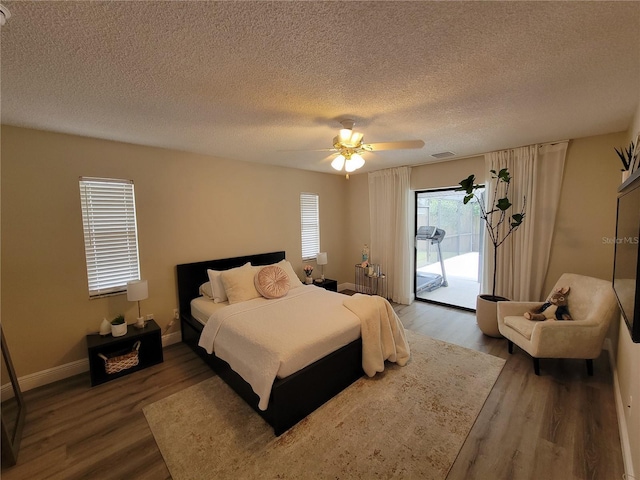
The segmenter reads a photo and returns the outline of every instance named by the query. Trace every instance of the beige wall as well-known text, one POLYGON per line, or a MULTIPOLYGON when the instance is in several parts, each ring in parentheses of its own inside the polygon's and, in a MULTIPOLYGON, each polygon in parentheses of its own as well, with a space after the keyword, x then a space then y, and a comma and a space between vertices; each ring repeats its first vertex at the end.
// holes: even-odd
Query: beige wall
POLYGON ((18 377, 86 358, 85 334, 97 330, 102 319, 123 312, 130 324, 137 315, 136 303, 128 302, 125 295, 88 300, 78 181, 79 175, 133 179, 135 183, 141 274, 149 283, 149 299, 142 302, 142 313, 153 313, 161 327, 167 325, 177 304, 175 278, 175 264, 283 249, 301 277, 299 192, 314 192, 320 195, 321 248, 328 252, 329 263, 325 268, 326 276, 344 282, 351 278, 343 247, 347 222, 345 178, 341 176, 217 159, 201 155, 6 126, 2 126, 1 226, 2 230, 2 311, 1 316, 18 377))
MULTIPOLYGON (((616 360, 616 370, 619 386, 623 412, 625 417, 629 440, 630 458, 636 478, 640 477, 640 344, 632 342, 628 329, 621 316, 618 332, 615 356, 616 360)), ((635 141, 636 137, 640 132, 640 103, 639 103, 631 126, 625 137, 617 146, 628 145, 631 140, 635 141)))
POLYGON ((347 183, 347 197, 348 213, 347 240, 345 243, 345 251, 350 269, 348 282, 355 283, 355 273, 354 266, 361 261, 362 251, 364 244, 370 244, 370 223, 368 181, 368 174, 363 174, 351 175, 347 183))
POLYGON ((624 133, 612 134, 578 139, 570 141, 566 158, 559 209, 557 215, 550 255, 550 264, 545 283, 544 292, 550 291, 560 275, 565 272, 576 273, 611 280, 613 269, 613 244, 604 240, 615 236, 616 203, 617 191, 621 178, 620 163, 613 148, 624 143, 624 133))
POLYGON ((485 169, 483 156, 476 156, 463 159, 429 164, 413 167, 411 173, 411 190, 422 190, 436 188, 457 187, 460 181, 466 178, 471 174, 475 175, 478 183, 484 182, 485 169))

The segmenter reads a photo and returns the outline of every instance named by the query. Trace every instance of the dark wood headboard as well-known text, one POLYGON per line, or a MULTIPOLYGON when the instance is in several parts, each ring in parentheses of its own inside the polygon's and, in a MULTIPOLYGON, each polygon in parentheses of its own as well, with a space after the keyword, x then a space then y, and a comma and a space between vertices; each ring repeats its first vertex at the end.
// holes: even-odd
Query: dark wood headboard
POLYGON ((177 281, 179 305, 180 314, 190 314, 191 309, 190 304, 191 300, 199 296, 199 289, 200 285, 208 281, 207 269, 218 270, 226 270, 244 265, 248 262, 256 266, 273 264, 285 259, 285 251, 274 252, 215 260, 204 261, 177 265, 177 281))

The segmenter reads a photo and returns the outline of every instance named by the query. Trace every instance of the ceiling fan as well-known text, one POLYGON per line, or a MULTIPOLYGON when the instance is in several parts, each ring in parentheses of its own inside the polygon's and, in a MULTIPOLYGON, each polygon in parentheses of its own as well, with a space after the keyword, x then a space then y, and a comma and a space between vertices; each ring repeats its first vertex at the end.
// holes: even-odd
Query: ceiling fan
POLYGON ((363 143, 363 134, 352 130, 356 122, 352 119, 345 119, 340 122, 343 128, 339 132, 337 136, 333 138, 333 148, 339 155, 330 163, 334 169, 339 171, 343 169, 348 173, 356 170, 364 166, 365 161, 361 154, 367 152, 373 152, 386 150, 407 149, 418 149, 424 147, 425 143, 421 140, 402 141, 379 143, 363 143))

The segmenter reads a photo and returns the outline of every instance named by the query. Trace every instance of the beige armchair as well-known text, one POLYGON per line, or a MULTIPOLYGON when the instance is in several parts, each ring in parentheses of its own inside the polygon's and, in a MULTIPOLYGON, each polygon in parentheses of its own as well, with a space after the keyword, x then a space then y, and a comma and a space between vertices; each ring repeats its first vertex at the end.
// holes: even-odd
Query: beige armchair
POLYGON ((539 375, 539 358, 575 358, 586 359, 588 374, 593 376, 593 359, 599 356, 611 321, 619 317, 618 305, 610 281, 574 274, 566 273, 561 276, 552 290, 554 291, 561 287, 570 287, 568 298, 568 308, 573 320, 561 321, 548 320, 542 321, 532 321, 525 318, 524 313, 540 306, 542 302, 498 302, 497 308, 498 326, 500 333, 507 338, 509 353, 513 353, 513 343, 517 345, 533 357, 535 375, 539 375))

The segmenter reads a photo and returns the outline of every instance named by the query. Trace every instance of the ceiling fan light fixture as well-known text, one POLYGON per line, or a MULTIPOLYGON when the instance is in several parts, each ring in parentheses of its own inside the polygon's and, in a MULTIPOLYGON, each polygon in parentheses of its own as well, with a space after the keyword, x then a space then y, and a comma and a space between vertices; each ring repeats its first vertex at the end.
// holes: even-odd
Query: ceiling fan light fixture
POLYGON ((353 146, 355 147, 360 145, 363 139, 363 134, 359 132, 352 132, 351 138, 350 140, 353 146))
POLYGON ((355 165, 356 163, 354 160, 350 159, 348 159, 345 163, 345 171, 349 173, 355 171, 356 169, 355 165))
POLYGON ((354 153, 351 157, 351 161, 354 166, 354 170, 356 170, 364 166, 365 162, 364 158, 360 155, 358 153, 354 153))
POLYGON ((339 171, 342 170, 342 169, 345 164, 345 158, 343 155, 339 155, 332 161, 331 165, 334 169, 339 171))
POLYGON ((353 130, 344 128, 339 130, 338 141, 341 143, 349 143, 351 140, 352 135, 352 131, 353 130))
POLYGON ((361 168, 365 165, 365 161, 361 154, 368 152, 386 150, 423 148, 425 143, 421 140, 412 140, 370 144, 363 143, 363 133, 352 131, 355 124, 353 119, 345 119, 340 121, 342 127, 333 139, 333 149, 328 149, 335 151, 338 155, 331 163, 332 168, 338 171, 345 170, 349 179, 349 173, 361 168))
MULTIPOLYGON (((350 128, 345 127, 339 130, 339 134, 334 138, 334 146, 337 148, 359 148, 362 142, 363 138, 363 134, 360 132, 355 132, 350 128)), ((347 126, 352 126, 351 124, 347 126)))
POLYGON ((364 166, 365 161, 360 154, 356 153, 352 153, 349 158, 346 159, 345 166, 345 171, 350 173, 364 166))

